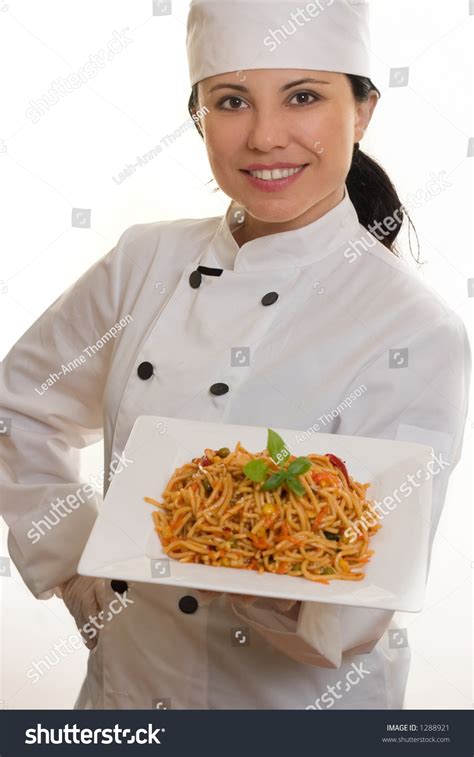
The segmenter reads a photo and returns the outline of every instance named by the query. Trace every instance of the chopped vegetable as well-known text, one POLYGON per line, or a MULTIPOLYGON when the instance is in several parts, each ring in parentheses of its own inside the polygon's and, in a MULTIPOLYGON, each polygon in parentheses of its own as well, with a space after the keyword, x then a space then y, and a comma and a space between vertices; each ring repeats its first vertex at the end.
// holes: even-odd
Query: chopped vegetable
POLYGON ((250 538, 258 549, 266 549, 270 547, 271 546, 266 539, 262 537, 252 533, 251 535, 250 533, 250 538))
POLYGON ((226 447, 222 447, 217 451, 217 455, 222 458, 224 458, 230 455, 230 449, 226 447))
POLYGON ((337 534, 327 531, 323 531, 323 533, 328 540, 337 540, 337 542, 340 538, 339 534, 337 534))
POLYGON ((318 515, 314 518, 312 522, 312 526, 313 530, 317 530, 324 519, 328 513, 329 513, 330 509, 328 505, 326 505, 321 508, 321 510, 318 515))
POLYGON ((348 486, 350 486, 350 484, 348 472, 344 462, 339 458, 335 455, 326 453, 326 456, 329 458, 330 462, 342 472, 347 482, 348 486))
POLYGON ((212 485, 211 484, 207 478, 204 478, 203 481, 203 486, 206 493, 209 494, 213 491, 212 485))
POLYGON ((339 484, 339 480, 335 474, 314 471, 311 473, 311 477, 315 483, 322 487, 338 485, 339 484))

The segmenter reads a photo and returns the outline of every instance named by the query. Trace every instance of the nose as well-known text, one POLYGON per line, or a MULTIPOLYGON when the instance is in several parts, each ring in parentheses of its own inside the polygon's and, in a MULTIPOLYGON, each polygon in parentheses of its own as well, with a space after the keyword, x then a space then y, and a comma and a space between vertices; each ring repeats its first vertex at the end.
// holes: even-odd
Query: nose
POLYGON ((281 115, 270 108, 267 108, 253 111, 248 138, 248 147, 252 150, 258 150, 264 152, 268 152, 277 147, 285 148, 288 144, 289 140, 288 130, 285 124, 285 120, 281 115))

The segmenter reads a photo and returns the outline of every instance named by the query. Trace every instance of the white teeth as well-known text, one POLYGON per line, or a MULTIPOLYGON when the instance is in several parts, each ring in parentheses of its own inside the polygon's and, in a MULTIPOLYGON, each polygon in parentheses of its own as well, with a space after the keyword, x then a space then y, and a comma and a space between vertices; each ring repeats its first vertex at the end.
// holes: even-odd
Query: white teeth
POLYGON ((291 176, 300 171, 301 171, 304 166, 300 166, 296 168, 284 169, 264 170, 260 170, 248 171, 251 175, 257 178, 265 180, 275 180, 285 178, 291 176))

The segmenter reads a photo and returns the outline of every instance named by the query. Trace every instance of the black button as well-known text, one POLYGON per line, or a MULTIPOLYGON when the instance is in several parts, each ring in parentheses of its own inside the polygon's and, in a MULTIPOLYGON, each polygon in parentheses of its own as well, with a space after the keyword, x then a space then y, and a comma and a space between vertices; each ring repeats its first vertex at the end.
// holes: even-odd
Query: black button
POLYGON ((115 579, 111 581, 111 587, 114 592, 117 592, 121 594, 125 593, 128 589, 128 583, 125 581, 119 580, 115 580, 115 579))
POLYGON ((154 374, 154 369, 153 365, 149 362, 142 362, 138 367, 137 371, 138 375, 141 379, 146 380, 150 378, 154 374))
POLYGON ((278 293, 274 292, 269 292, 261 299, 262 305, 267 306, 272 304, 277 301, 278 297, 279 297, 278 293))
POLYGON ((179 608, 183 613, 190 614, 195 612, 198 608, 198 603, 196 599, 192 596, 186 595, 179 600, 179 608))
POLYGON ((222 395, 228 392, 229 391, 229 387, 227 384, 223 383, 216 383, 210 386, 210 392, 215 395, 222 395))
POLYGON ((199 271, 195 270, 190 274, 189 279, 190 286, 195 289, 200 287, 202 280, 202 275, 199 271))

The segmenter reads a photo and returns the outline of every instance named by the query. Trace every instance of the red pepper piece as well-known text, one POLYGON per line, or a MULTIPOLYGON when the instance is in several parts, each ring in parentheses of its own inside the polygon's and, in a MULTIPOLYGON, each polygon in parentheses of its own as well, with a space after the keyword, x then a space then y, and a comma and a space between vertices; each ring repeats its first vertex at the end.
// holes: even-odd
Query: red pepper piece
POLYGON ((347 482, 348 486, 350 486, 349 478, 347 469, 344 463, 341 459, 336 456, 332 454, 326 453, 326 456, 329 458, 330 462, 342 472, 347 482))

